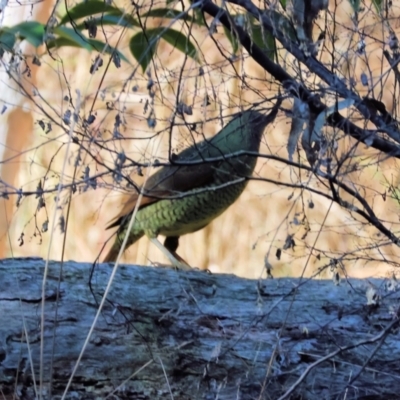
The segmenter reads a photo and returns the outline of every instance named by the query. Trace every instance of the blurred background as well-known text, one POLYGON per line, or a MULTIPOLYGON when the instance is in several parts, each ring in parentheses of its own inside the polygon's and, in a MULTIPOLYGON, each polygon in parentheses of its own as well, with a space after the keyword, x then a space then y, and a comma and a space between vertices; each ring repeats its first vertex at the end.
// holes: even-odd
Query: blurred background
MULTIPOLYGON (((176 153, 197 140, 215 135, 234 113, 265 99, 264 107, 271 107, 278 95, 279 85, 242 50, 235 55, 222 27, 210 18, 214 33, 203 27, 190 26, 190 32, 200 50, 198 63, 164 41, 160 41, 153 65, 144 73, 129 52, 129 41, 133 33, 119 28, 103 26, 99 34, 128 57, 130 63, 122 61, 119 68, 105 56, 103 64, 96 72, 89 73, 98 53, 71 47, 62 47, 49 52, 45 46, 35 47, 24 42, 20 43, 14 59, 3 60, 0 76, 0 99, 2 111, 0 129, 0 257, 37 257, 94 262, 113 232, 104 228, 119 211, 131 190, 119 174, 127 174, 139 185, 150 171, 145 168, 118 168, 125 158, 141 163, 167 162, 169 149, 176 153), (186 123, 174 114, 177 103, 185 104, 193 111, 184 115, 186 123), (74 121, 68 112, 79 112, 79 122, 74 121), (85 146, 74 144, 72 137, 78 137, 85 146), (187 128, 196 124, 193 133, 187 128), (88 123, 89 116, 96 118, 88 123)), ((274 277, 303 275, 330 278, 337 272, 357 277, 392 275, 399 262, 399 250, 363 219, 306 188, 328 192, 329 188, 313 175, 282 162, 259 157, 255 177, 266 179, 252 181, 238 201, 205 229, 181 238, 178 253, 194 267, 251 278, 265 277, 267 265, 274 277)), ((328 12, 320 15, 314 34, 318 37, 318 30, 327 32, 319 59, 329 65, 361 95, 375 95, 394 116, 398 113, 397 94, 394 79, 383 56, 388 34, 368 2, 355 25, 350 2, 330 3, 328 12), (365 45, 365 51, 358 50, 361 42, 365 45)), ((326 128, 326 136, 334 137, 345 165, 341 179, 364 197, 377 215, 393 233, 398 232, 399 208, 396 191, 399 179, 398 161, 356 142, 342 133, 326 128)), ((260 153, 288 159, 291 100, 287 98, 274 124, 266 128, 260 153)), ((53 16, 59 18, 66 13, 65 6, 56 7, 52 1, 25 4, 10 3, 3 14, 3 25, 8 26, 34 18, 44 23, 53 16)), ((167 262, 162 254, 145 237, 125 252, 123 259, 126 263, 149 265, 167 262)), ((276 56, 287 71, 317 90, 320 82, 286 52, 278 47, 276 56)), ((400 3, 394 0, 387 19, 397 34, 400 3)), ((163 18, 147 18, 146 25, 156 27, 171 23, 163 18)), ((132 13, 132 3, 117 0, 114 5, 132 13)), ((303 150, 298 147, 293 160, 307 163, 303 150)), ((351 108, 340 112, 356 121, 358 117, 351 108)), ((165 3, 143 2, 142 7, 164 6, 165 3)), ((177 21, 173 28, 188 29, 184 22, 177 21)), ((334 104, 334 97, 326 102, 334 104)))

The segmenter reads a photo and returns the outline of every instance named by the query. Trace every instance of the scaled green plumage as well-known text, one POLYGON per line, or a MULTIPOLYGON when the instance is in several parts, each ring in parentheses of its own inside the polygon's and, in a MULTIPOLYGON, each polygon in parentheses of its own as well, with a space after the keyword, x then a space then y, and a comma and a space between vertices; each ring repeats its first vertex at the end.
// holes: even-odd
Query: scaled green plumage
MULTIPOLYGON (((165 166, 149 177, 143 189, 144 194, 129 236, 127 247, 145 235, 153 239, 160 234, 166 236, 165 247, 174 253, 178 245, 179 236, 202 229, 234 203, 243 191, 254 170, 257 159, 254 155, 242 154, 246 152, 258 153, 263 132, 266 126, 275 119, 280 104, 279 100, 270 113, 266 115, 254 110, 248 110, 238 114, 214 137, 191 146, 177 155, 174 162, 194 164, 165 166)), ((111 249, 105 258, 105 262, 116 260, 121 244, 126 232, 130 217, 136 205, 138 194, 134 193, 108 228, 118 226, 117 237, 111 249)))

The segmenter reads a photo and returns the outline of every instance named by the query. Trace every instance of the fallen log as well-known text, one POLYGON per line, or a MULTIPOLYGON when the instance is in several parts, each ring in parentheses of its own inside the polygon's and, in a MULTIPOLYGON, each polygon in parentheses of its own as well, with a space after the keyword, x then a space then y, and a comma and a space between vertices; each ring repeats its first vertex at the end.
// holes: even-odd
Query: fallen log
POLYGON ((198 271, 181 272, 168 269, 123 265, 118 267, 95 325, 89 337, 89 333, 113 270, 113 265, 101 264, 96 266, 92 279, 93 294, 88 284, 92 265, 85 263, 67 262, 62 265, 58 262, 49 263, 44 287, 45 261, 41 259, 8 259, 0 261, 0 398, 35 399, 59 398, 90 399, 106 398, 121 399, 269 399, 287 398, 328 399, 334 398, 359 399, 397 398, 400 391, 399 288, 395 279, 343 280, 337 285, 331 280, 301 279, 283 279, 249 280, 230 275, 214 275, 198 271))

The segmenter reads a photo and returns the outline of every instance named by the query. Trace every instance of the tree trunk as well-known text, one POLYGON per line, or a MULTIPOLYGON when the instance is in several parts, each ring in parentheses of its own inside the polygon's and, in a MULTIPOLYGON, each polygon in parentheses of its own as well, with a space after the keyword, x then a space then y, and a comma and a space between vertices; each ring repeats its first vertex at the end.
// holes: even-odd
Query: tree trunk
MULTIPOLYGON (((169 269, 132 266, 120 266, 117 271, 107 298, 67 392, 66 398, 83 399, 107 398, 122 399, 271 399, 286 398, 321 399, 359 399, 396 398, 400 392, 400 345, 398 329, 399 291, 395 280, 342 280, 338 286, 329 280, 271 279, 259 281, 248 280, 229 275, 211 275, 200 271, 179 272, 169 269)), ((45 261, 38 259, 0 260, 0 385, 2 397, 25 399, 35 399, 42 380, 42 398, 59 398, 64 393, 95 316, 113 267, 104 263, 96 267, 92 279, 95 300, 89 289, 90 264, 67 262, 63 267, 58 304, 57 297, 60 262, 50 262, 45 291, 43 337, 41 341, 42 302, 41 298, 45 261), (43 358, 41 363, 41 342, 43 346, 43 358)))

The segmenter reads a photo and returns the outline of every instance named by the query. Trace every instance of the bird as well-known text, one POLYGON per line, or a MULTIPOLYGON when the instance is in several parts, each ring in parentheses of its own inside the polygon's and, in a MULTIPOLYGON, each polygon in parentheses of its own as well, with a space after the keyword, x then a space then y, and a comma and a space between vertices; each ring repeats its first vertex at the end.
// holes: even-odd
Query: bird
POLYGON ((235 202, 244 190, 254 170, 263 133, 267 125, 275 120, 282 99, 279 98, 268 114, 255 109, 249 109, 235 114, 228 124, 213 137, 192 145, 171 158, 171 163, 163 167, 150 176, 138 192, 133 193, 106 229, 117 228, 115 241, 102 262, 116 261, 124 238, 128 233, 126 249, 145 235, 168 257, 172 265, 179 269, 187 269, 191 267, 176 253, 180 236, 198 231, 205 227, 235 202), (136 214, 129 233, 127 232, 130 219, 136 208, 136 214), (156 239, 160 234, 166 237, 163 245, 156 239))

